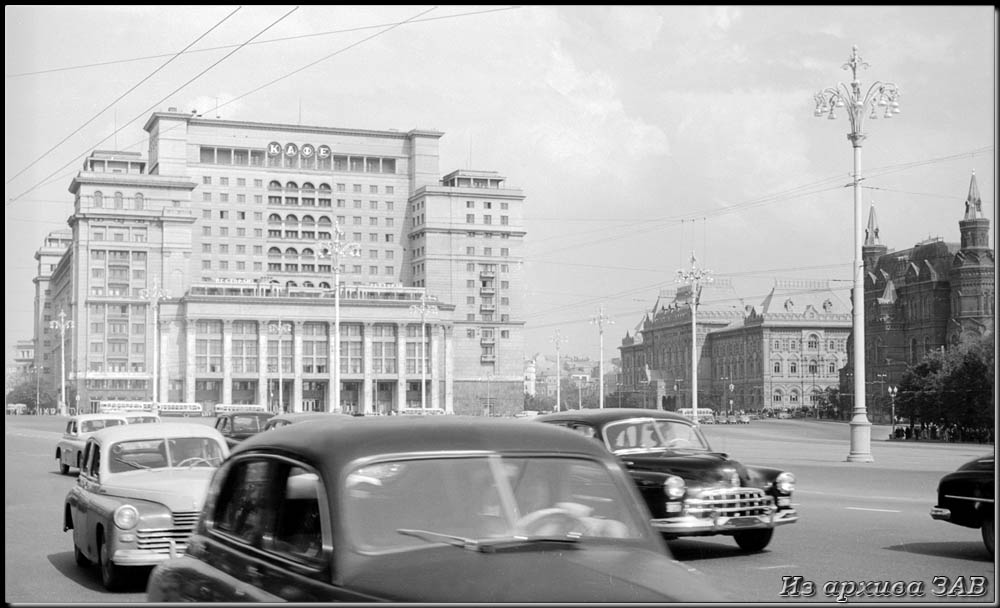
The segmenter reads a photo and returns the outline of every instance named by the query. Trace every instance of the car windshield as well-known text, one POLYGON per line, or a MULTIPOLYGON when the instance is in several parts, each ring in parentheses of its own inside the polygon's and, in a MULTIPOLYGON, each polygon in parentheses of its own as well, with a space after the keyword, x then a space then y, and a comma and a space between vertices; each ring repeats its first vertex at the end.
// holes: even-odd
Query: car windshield
POLYGON ((232 428, 233 432, 242 433, 255 433, 261 431, 261 419, 257 416, 233 416, 232 421, 232 428))
POLYGON ((172 439, 141 439, 121 441, 111 445, 108 467, 111 474, 142 469, 164 469, 174 467, 216 467, 221 464, 223 457, 222 451, 217 441, 207 437, 185 437, 172 439))
POLYGON ((556 457, 512 457, 485 454, 477 457, 446 457, 391 461, 357 468, 346 477, 345 528, 358 551, 371 552, 428 546, 443 543, 475 549, 502 543, 529 542, 536 539, 575 542, 604 538, 637 539, 644 534, 629 499, 602 463, 580 458, 556 457))
POLYGON ((664 450, 689 450, 710 451, 709 444, 696 426, 682 421, 646 418, 625 420, 609 423, 604 430, 605 441, 609 449, 615 453, 633 451, 664 450))
POLYGON ((80 426, 81 432, 86 433, 96 432, 97 431, 109 427, 125 424, 125 420, 115 418, 113 419, 95 419, 83 421, 80 426))

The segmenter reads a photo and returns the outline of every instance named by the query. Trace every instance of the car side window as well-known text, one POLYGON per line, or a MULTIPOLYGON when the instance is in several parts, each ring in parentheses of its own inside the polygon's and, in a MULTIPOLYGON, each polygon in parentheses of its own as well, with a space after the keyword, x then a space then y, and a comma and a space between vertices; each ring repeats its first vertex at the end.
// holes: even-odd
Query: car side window
POLYGON ((324 540, 333 538, 329 531, 324 534, 323 501, 321 497, 325 495, 318 475, 307 467, 295 465, 284 459, 259 458, 234 462, 230 467, 215 507, 214 526, 216 530, 253 546, 295 560, 318 571, 324 566, 323 553, 324 540))
POLYGON ((225 432, 227 428, 228 424, 228 419, 224 417, 218 419, 216 423, 216 428, 221 432, 225 432))
POLYGON ((91 453, 89 470, 92 477, 99 478, 101 458, 101 453, 100 446, 95 443, 91 443, 89 446, 91 453))

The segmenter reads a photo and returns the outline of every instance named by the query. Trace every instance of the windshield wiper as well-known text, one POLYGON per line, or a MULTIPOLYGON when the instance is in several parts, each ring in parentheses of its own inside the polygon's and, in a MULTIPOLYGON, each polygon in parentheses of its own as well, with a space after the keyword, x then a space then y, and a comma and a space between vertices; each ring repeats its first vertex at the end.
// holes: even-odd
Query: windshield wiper
POLYGON ((149 469, 150 467, 134 462, 125 460, 116 456, 114 459, 115 461, 132 467, 136 469, 149 469))
POLYGON ((562 548, 576 544, 579 540, 579 535, 575 534, 560 537, 542 536, 519 536, 485 539, 474 539, 432 531, 416 529, 396 529, 398 533, 419 538, 433 542, 441 542, 468 550, 486 553, 490 553, 531 548, 544 548, 548 546, 558 546, 562 548))

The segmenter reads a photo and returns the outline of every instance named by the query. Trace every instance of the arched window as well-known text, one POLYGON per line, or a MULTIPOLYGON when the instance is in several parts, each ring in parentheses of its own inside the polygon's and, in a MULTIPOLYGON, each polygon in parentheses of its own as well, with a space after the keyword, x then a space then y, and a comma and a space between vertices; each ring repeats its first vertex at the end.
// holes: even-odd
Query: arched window
POLYGON ((918 360, 917 350, 918 346, 916 338, 912 338, 910 342, 910 357, 911 363, 916 363, 918 360))
POLYGON ((818 372, 818 365, 816 361, 814 360, 810 360, 808 364, 808 370, 811 375, 816 375, 818 372))
POLYGON ((280 215, 276 214, 270 214, 268 218, 268 223, 271 224, 275 224, 280 225, 282 222, 280 215))
POLYGON ((797 389, 792 389, 794 390, 790 391, 789 398, 790 403, 795 404, 799 403, 799 393, 797 389))
POLYGON ((124 209, 124 197, 121 191, 115 192, 114 197, 114 209, 124 209))
POLYGON ((781 363, 778 359, 773 362, 773 373, 778 374, 782 373, 781 372, 781 367, 782 369, 781 363))
POLYGON ((923 354, 925 355, 930 352, 932 347, 931 346, 930 337, 925 337, 924 340, 924 350, 923 354))
POLYGON ((313 249, 307 247, 303 249, 302 254, 303 257, 314 257, 315 255, 313 249))
POLYGON ((93 195, 93 203, 94 207, 99 207, 97 208, 103 207, 103 195, 101 191, 95 191, 93 195))
POLYGON ((144 196, 140 193, 136 193, 134 196, 134 206, 136 210, 144 210, 144 196))
POLYGON ((324 281, 319 283, 319 287, 324 289, 328 289, 330 288, 330 284, 324 281))
POLYGON ((302 186, 302 190, 307 191, 314 191, 315 189, 315 185, 310 182, 304 182, 302 186))
POLYGON ((286 257, 298 257, 298 252, 295 248, 291 247, 290 247, 285 250, 284 255, 286 257))
POLYGON ((297 285, 295 281, 287 281, 285 285, 286 289, 289 288, 293 288, 297 287, 297 285))
POLYGON ((793 361, 791 361, 789 365, 789 373, 792 374, 796 374, 797 372, 797 362, 793 361))
POLYGON ((772 403, 779 405, 783 403, 783 392, 779 389, 775 389, 772 394, 772 403))
POLYGON ((828 370, 827 370, 829 374, 833 374, 836 373, 836 363, 835 361, 831 361, 828 365, 828 370))
POLYGON ((814 334, 810 334, 808 337, 808 349, 815 350, 819 348, 819 339, 818 335, 814 334))
POLYGON ((311 288, 314 287, 313 283, 310 281, 304 281, 303 283, 303 287, 307 288, 311 288))
POLYGON ((287 225, 288 224, 298 223, 298 218, 295 214, 290 214, 285 217, 285 221, 287 225))
POLYGON ((298 185, 294 182, 290 181, 285 184, 286 191, 287 190, 298 190, 298 185))
POLYGON ((315 219, 310 215, 304 215, 300 223, 304 226, 315 226, 315 219))
POLYGON ((282 187, 280 182, 276 180, 273 180, 269 182, 268 187, 269 190, 281 190, 282 187))
POLYGON ((281 257, 282 253, 279 247, 271 247, 268 251, 268 256, 271 257, 281 257))
POLYGON ((332 221, 329 217, 325 216, 321 216, 318 221, 318 225, 321 226, 332 226, 332 221))
POLYGON ((330 185, 325 183, 321 183, 319 186, 319 191, 322 192, 326 192, 328 193, 332 191, 330 185))

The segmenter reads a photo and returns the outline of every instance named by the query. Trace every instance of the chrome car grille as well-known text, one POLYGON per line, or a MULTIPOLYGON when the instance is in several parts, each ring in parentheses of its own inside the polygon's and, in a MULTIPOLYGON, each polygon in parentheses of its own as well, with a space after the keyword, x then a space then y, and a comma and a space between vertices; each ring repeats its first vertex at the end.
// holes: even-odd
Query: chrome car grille
POLYGON ((187 540, 192 533, 200 512, 173 512, 173 528, 140 528, 137 532, 137 545, 139 549, 160 553, 170 553, 171 543, 179 554, 186 549, 187 540))
POLYGON ((698 498, 689 498, 685 504, 687 513, 696 517, 711 517, 717 515, 727 517, 735 517, 768 515, 773 509, 773 497, 764 494, 763 490, 755 488, 728 488, 724 489, 707 490, 701 493, 698 498))

